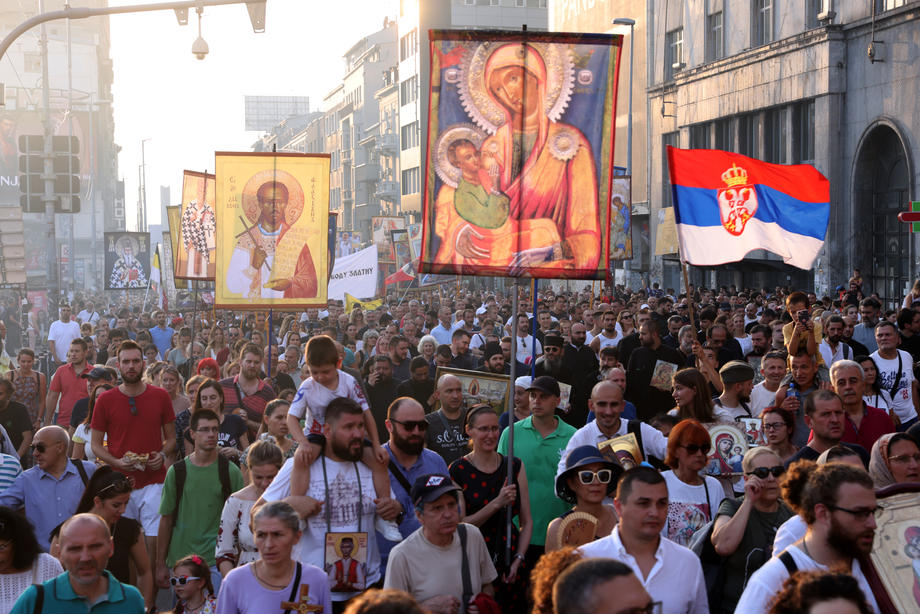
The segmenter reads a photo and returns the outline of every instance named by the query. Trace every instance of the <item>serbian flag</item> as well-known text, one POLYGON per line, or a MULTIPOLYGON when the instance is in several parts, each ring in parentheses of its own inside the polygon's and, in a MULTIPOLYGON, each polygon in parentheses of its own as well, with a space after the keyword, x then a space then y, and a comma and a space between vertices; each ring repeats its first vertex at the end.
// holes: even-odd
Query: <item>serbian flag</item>
POLYGON ((751 250, 762 249, 781 255, 785 263, 807 270, 811 268, 825 240, 829 217, 829 181, 811 165, 780 165, 767 163, 741 155, 717 150, 685 150, 668 146, 667 151, 674 202, 675 218, 682 260, 695 265, 714 265, 739 261, 751 250))

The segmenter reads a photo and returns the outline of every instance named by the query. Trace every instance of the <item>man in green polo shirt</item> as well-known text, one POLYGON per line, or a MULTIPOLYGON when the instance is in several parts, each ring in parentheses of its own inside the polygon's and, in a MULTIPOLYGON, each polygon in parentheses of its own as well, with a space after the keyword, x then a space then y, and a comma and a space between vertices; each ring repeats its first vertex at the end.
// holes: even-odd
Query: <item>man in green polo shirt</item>
POLYGON ((63 524, 60 533, 60 560, 66 572, 39 585, 31 585, 19 598, 11 611, 12 614, 31 614, 35 612, 61 614, 78 613, 109 614, 141 614, 145 613, 143 597, 135 587, 121 583, 105 568, 114 550, 113 542, 107 525, 101 517, 88 513, 74 515, 63 524))
MULTIPOLYGON (((561 454, 576 429, 554 415, 560 399, 560 388, 555 378, 546 375, 535 378, 528 389, 532 415, 514 423, 514 456, 522 460, 526 472, 533 523, 533 531, 525 562, 530 570, 544 551, 547 528, 550 522, 568 510, 571 506, 556 497, 554 488, 556 471, 561 454)), ((507 455, 509 432, 506 428, 500 438, 498 452, 507 455)))

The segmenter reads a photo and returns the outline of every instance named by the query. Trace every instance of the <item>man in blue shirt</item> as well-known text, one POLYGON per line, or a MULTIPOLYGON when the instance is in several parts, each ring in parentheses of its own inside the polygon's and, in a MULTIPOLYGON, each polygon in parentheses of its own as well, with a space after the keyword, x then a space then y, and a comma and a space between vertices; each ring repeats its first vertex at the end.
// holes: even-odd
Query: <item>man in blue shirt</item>
POLYGON ((176 331, 167 325, 167 314, 163 311, 158 309, 153 315, 157 325, 149 329, 153 341, 157 348, 160 355, 164 360, 169 352, 172 348, 172 340, 176 331))
POLYGON ((51 531, 74 514, 89 477, 95 470, 95 464, 84 461, 71 461, 67 456, 69 437, 63 428, 55 425, 42 428, 36 434, 31 445, 35 466, 20 474, 0 496, 0 504, 14 509, 25 508, 25 515, 35 528, 36 538, 44 551, 48 551, 51 531))
MULTIPOLYGON (((382 446, 389 452, 390 460, 389 476, 392 490, 403 509, 403 514, 399 521, 399 530, 403 537, 407 537, 420 527, 420 523, 416 515, 410 494, 411 486, 419 476, 433 473, 448 475, 448 469, 444 459, 436 453, 425 448, 425 433, 428 427, 424 410, 420 403, 410 397, 399 397, 388 406, 386 427, 390 434, 390 440, 382 446)), ((396 543, 385 540, 378 532, 377 538, 381 556, 381 566, 385 565, 390 551, 396 543)))
POLYGON ((145 611, 143 598, 135 587, 121 583, 105 568, 115 548, 108 527, 102 518, 93 514, 78 514, 67 520, 61 528, 60 537, 61 552, 59 558, 66 572, 39 585, 32 585, 19 597, 11 612, 18 614, 31 614, 35 612, 61 614, 92 612, 98 614, 141 614, 145 611))

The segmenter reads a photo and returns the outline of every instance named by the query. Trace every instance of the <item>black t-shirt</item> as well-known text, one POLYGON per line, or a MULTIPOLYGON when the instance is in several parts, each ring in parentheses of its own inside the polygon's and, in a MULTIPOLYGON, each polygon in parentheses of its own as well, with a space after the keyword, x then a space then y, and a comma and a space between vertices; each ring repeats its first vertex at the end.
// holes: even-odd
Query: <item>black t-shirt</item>
POLYGON ((425 415, 429 425, 426 436, 426 447, 441 456, 447 465, 462 457, 469 451, 468 438, 464 430, 466 411, 461 411, 460 415, 455 421, 446 417, 441 409, 436 412, 425 415))
MULTIPOLYGON (((787 468, 794 462, 801 459, 811 460, 816 461, 820 455, 816 450, 807 445, 801 448, 791 457, 784 463, 787 468)), ((851 449, 858 454, 866 468, 868 468, 870 457, 869 453, 861 445, 844 442, 840 444, 851 449)))
POLYGON ((14 447, 18 450, 23 440, 23 433, 29 431, 33 430, 32 423, 29 416, 28 411, 24 405, 14 401, 10 401, 5 409, 0 412, 0 423, 6 430, 14 447))
POLYGON ((431 408, 428 404, 428 400, 433 393, 435 388, 433 379, 429 379, 418 381, 411 379, 407 379, 399 384, 397 388, 397 394, 400 396, 410 396, 421 404, 426 414, 430 412, 431 408))
POLYGON ((666 365, 658 365, 659 362, 672 364, 671 375, 684 364, 684 356, 679 351, 662 344, 655 350, 645 347, 638 347, 632 353, 628 364, 626 398, 637 406, 638 419, 645 421, 674 407, 674 402, 670 388, 670 382, 658 382, 659 387, 650 385, 654 374, 657 381, 667 373, 666 365), (660 366, 657 373, 655 365, 660 366))

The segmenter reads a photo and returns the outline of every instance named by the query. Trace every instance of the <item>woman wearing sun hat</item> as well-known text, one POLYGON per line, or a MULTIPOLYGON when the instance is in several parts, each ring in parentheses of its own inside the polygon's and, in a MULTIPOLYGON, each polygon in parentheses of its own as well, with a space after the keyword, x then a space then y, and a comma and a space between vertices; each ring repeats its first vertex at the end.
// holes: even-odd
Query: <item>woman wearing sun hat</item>
POLYGON ((609 534, 618 521, 613 506, 604 504, 604 499, 614 492, 618 481, 624 471, 622 466, 603 457, 595 446, 587 445, 577 447, 570 451, 565 462, 565 470, 556 477, 556 496, 576 506, 550 523, 547 530, 546 545, 547 552, 567 546, 577 547, 609 534))

